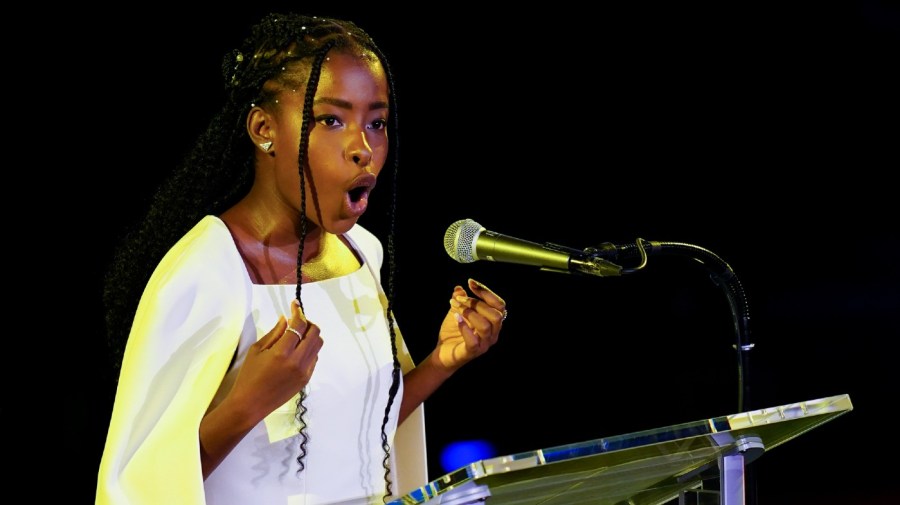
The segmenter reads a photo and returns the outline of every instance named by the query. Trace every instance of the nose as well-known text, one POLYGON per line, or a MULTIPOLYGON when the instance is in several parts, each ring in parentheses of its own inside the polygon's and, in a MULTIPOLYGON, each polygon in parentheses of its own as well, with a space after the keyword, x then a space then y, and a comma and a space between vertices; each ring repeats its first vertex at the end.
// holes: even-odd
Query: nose
POLYGON ((361 131, 358 135, 352 137, 352 141, 347 148, 347 158, 361 168, 365 169, 369 164, 372 158, 373 152, 366 138, 365 131, 361 131))

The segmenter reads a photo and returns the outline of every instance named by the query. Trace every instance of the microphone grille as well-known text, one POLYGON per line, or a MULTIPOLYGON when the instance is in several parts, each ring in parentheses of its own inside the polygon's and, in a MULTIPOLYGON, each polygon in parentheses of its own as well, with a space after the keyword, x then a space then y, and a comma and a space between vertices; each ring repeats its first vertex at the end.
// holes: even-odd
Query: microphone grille
POLYGON ((470 263, 476 261, 474 254, 474 250, 475 240, 477 236, 484 228, 476 222, 470 219, 463 219, 455 222, 449 226, 445 233, 444 242, 445 249, 451 258, 461 263, 470 263))

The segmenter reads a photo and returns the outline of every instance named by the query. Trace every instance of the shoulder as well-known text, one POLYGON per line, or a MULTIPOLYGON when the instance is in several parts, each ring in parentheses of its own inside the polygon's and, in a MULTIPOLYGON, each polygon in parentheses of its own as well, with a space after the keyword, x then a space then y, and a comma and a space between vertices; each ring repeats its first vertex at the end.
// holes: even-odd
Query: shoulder
POLYGON ((230 232, 224 222, 216 216, 209 215, 203 218, 174 245, 169 254, 179 254, 198 249, 212 249, 217 250, 219 254, 227 253, 229 249, 234 249, 230 232), (223 248, 223 245, 231 245, 233 247, 223 248))
POLYGON ((237 276, 243 272, 241 259, 227 226, 222 220, 214 216, 206 216, 182 237, 166 254, 157 266, 150 283, 168 284, 174 276, 184 277, 214 284, 219 284, 224 281, 235 281, 237 276))
POLYGON ((177 242, 166 255, 166 259, 173 261, 181 261, 201 255, 210 259, 223 258, 232 259, 239 257, 229 230, 223 221, 215 216, 207 216, 202 219, 177 242))
POLYGON ((212 328, 241 326, 239 320, 230 321, 234 317, 243 317, 251 286, 243 262, 226 225, 218 217, 208 216, 200 221, 174 245, 156 267, 143 292, 133 324, 133 332, 137 332, 136 340, 140 342, 148 341, 140 335, 168 335, 155 339, 179 342, 196 332, 208 331, 212 328))

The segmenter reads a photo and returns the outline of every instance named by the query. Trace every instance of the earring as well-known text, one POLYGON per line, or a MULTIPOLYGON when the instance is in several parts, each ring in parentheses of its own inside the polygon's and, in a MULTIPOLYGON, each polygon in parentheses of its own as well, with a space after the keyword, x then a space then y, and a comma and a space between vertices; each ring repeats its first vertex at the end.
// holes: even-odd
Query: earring
POLYGON ((263 151, 268 153, 272 147, 273 143, 272 141, 267 141, 259 144, 259 146, 263 151))

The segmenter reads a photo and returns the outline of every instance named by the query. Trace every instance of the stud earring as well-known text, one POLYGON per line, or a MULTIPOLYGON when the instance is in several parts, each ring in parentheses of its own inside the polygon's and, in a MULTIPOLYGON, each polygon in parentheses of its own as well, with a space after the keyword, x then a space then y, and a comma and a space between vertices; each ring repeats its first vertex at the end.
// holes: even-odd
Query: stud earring
POLYGON ((264 152, 268 153, 272 147, 273 143, 272 141, 267 141, 259 144, 259 146, 264 152))

